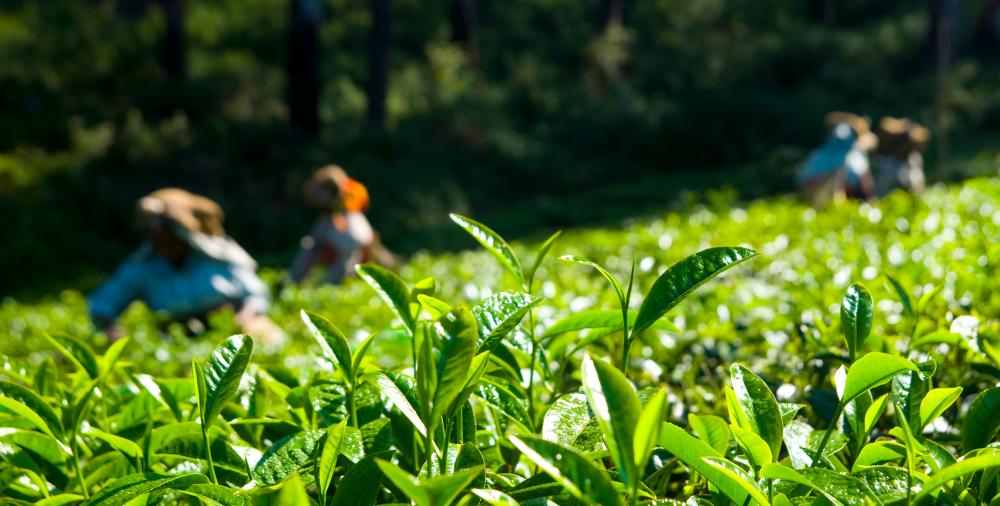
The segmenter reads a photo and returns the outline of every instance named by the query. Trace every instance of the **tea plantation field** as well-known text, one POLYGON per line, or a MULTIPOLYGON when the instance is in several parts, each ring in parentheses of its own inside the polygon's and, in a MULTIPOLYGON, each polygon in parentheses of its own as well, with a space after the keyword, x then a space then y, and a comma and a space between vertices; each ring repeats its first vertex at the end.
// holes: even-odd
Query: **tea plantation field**
POLYGON ((0 308, 0 504, 388 504, 687 504, 787 505, 1000 504, 1000 187, 999 179, 977 179, 915 197, 896 193, 876 205, 848 203, 817 211, 784 197, 735 205, 727 193, 716 193, 680 212, 624 223, 620 228, 566 231, 536 242, 508 244, 495 232, 466 217, 452 216, 469 234, 469 252, 416 256, 397 275, 369 265, 342 287, 296 287, 285 284, 279 271, 265 273, 276 290, 272 317, 289 335, 280 345, 238 334, 231 312, 219 312, 194 338, 181 324, 167 324, 137 304, 121 320, 129 337, 110 343, 88 323, 82 294, 70 291, 33 305, 5 299, 0 308))

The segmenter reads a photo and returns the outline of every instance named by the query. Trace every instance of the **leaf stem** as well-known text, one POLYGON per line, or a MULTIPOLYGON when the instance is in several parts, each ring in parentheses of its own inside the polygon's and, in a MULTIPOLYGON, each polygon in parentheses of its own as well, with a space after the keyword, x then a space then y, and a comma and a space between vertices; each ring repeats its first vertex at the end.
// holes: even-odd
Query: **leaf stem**
POLYGON ((816 467, 817 463, 822 460, 823 452, 829 441, 840 417, 845 407, 845 403, 840 402, 837 407, 830 425, 827 429, 818 447, 815 455, 812 459, 810 467, 816 467))
POLYGON ((205 422, 206 422, 203 415, 201 425, 206 459, 208 464, 209 476, 213 484, 218 484, 218 479, 216 475, 208 432, 208 427, 205 422))
POLYGON ((347 393, 346 398, 348 404, 352 425, 355 428, 359 428, 359 424, 355 400, 354 392, 356 384, 352 381, 349 389, 347 393))
POLYGON ((79 482, 82 493, 85 498, 89 498, 90 496, 81 468, 79 459, 78 446, 76 442, 76 436, 74 433, 71 442, 71 447, 76 475, 79 482))
POLYGON ((530 429, 534 430, 536 421, 535 417, 534 394, 534 390, 535 368, 539 345, 532 332, 532 346, 529 369, 529 379, 527 387, 529 421, 531 425, 530 429))

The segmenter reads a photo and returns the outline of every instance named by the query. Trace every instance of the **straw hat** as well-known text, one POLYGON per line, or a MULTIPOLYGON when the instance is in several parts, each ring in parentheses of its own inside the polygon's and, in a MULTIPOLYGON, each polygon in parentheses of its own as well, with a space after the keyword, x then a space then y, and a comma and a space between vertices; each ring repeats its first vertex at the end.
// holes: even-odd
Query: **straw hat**
POLYGON ((878 135, 882 145, 881 151, 903 157, 907 156, 911 151, 922 151, 926 149, 930 140, 930 131, 925 127, 908 119, 886 116, 881 119, 878 126, 878 135))
POLYGON ((317 170, 304 185, 303 190, 304 198, 309 205, 318 209, 329 210, 343 207, 346 211, 363 212, 368 208, 370 202, 368 192, 365 186, 359 182, 347 176, 346 172, 339 165, 328 165, 317 170))
POLYGON ((177 188, 164 188, 151 193, 139 200, 138 205, 140 220, 144 228, 152 228, 162 224, 164 219, 190 232, 195 232, 211 236, 224 236, 225 232, 222 225, 224 214, 220 206, 208 198, 190 193, 185 190, 177 188))
POLYGON ((205 255, 218 260, 252 269, 256 269, 256 263, 243 248, 225 234, 223 226, 224 214, 221 207, 215 201, 178 188, 165 188, 156 191, 140 199, 138 205, 140 224, 147 230, 154 230, 161 227, 167 227, 190 246, 205 255))

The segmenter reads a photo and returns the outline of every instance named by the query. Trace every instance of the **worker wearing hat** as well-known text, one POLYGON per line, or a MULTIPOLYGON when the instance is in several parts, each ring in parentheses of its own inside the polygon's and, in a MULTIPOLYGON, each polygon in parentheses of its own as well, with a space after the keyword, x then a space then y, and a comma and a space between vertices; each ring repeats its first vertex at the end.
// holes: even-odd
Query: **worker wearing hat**
POLYGON ((347 176, 346 172, 338 165, 328 165, 317 170, 304 184, 303 193, 306 203, 321 212, 308 237, 301 240, 301 248, 294 260, 289 273, 295 282, 303 281, 316 266, 326 267, 325 283, 338 283, 353 271, 354 265, 371 261, 391 266, 398 262, 380 243, 377 235, 364 214, 370 204, 367 190, 363 184, 347 176))
POLYGON ((214 309, 224 306, 231 306, 237 312, 237 320, 248 332, 256 330, 264 340, 282 337, 281 333, 264 315, 270 303, 268 289, 256 274, 256 262, 232 239, 226 235, 222 225, 224 216, 221 207, 210 199, 175 188, 164 188, 144 197, 138 201, 139 221, 147 239, 126 261, 109 280, 88 297, 89 312, 94 321, 109 326, 130 303, 137 300, 172 319, 197 318, 214 309))
POLYGON ((878 149, 873 158, 876 184, 879 195, 884 195, 897 188, 916 193, 922 192, 925 186, 924 163, 922 153, 928 146, 930 139, 930 131, 925 127, 908 119, 886 116, 880 120, 877 131, 879 141, 878 149))
POLYGON ((846 112, 831 112, 826 116, 825 123, 830 130, 824 144, 812 152, 804 163, 798 175, 798 183, 801 194, 820 206, 832 198, 848 196, 867 200, 874 197, 875 189, 870 170, 868 153, 878 145, 878 139, 870 130, 870 124, 866 118, 846 112))

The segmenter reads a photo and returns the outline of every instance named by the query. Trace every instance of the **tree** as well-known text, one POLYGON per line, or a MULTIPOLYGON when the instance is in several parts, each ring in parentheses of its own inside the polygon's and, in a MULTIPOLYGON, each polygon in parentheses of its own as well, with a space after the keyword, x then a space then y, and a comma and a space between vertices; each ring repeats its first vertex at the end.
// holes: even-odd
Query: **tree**
POLYGON ((164 11, 166 25, 163 58, 163 64, 168 76, 174 79, 183 79, 186 75, 186 47, 184 33, 184 9, 183 0, 161 0, 164 11))
POLYGON ((369 42, 369 80, 367 88, 367 96, 368 100, 367 115, 369 124, 379 127, 384 126, 386 113, 386 100, 388 88, 388 64, 390 44, 391 15, 389 0, 370 0, 372 20, 369 42))
POLYGON ((294 133, 310 137, 318 133, 319 127, 318 106, 319 96, 318 49, 318 27, 320 16, 320 0, 291 0, 291 21, 289 27, 288 70, 288 100, 291 125, 294 133))
POLYGON ((476 18, 476 11, 475 0, 450 0, 449 11, 449 17, 452 29, 451 34, 452 41, 465 49, 470 64, 474 66, 478 65, 478 50, 475 38, 476 18))
POLYGON ((960 0, 930 0, 929 11, 929 21, 927 43, 929 59, 935 69, 942 70, 950 68, 956 53, 959 24, 960 0))

